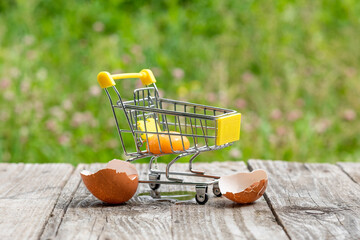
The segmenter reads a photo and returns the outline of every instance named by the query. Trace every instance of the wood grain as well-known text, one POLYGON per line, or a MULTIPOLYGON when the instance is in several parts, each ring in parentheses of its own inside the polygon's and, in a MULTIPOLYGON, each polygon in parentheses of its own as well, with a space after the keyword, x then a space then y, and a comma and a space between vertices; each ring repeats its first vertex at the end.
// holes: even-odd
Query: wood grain
POLYGON ((6 164, 2 163, 0 166, 0 239, 38 239, 43 230, 58 198, 61 190, 65 184, 73 170, 72 166, 68 164, 6 164))
POLYGON ((269 174, 269 186, 266 193, 266 197, 279 221, 284 227, 291 239, 360 239, 360 186, 352 181, 340 168, 335 165, 327 164, 307 164, 290 162, 250 160, 248 165, 254 169, 264 168, 269 174))
MULTIPOLYGON (((65 187, 54 210, 53 218, 49 226, 46 226, 42 238, 69 239, 190 239, 212 239, 227 238, 250 239, 288 239, 282 228, 278 225, 265 200, 261 199, 254 204, 246 205, 238 205, 224 198, 218 198, 212 197, 205 206, 197 205, 194 199, 181 202, 175 202, 166 197, 156 200, 142 193, 150 192, 148 186, 140 183, 137 195, 127 203, 113 206, 102 203, 91 195, 80 180, 79 171, 86 168, 94 173, 106 165, 92 164, 90 165, 80 165, 76 170, 65 187), (67 205, 66 211, 62 210, 67 205)), ((241 162, 222 162, 224 163, 194 164, 198 168, 207 170, 211 173, 222 174, 229 174, 239 171, 247 171, 245 164, 241 162)), ((194 186, 161 185, 160 192, 164 195, 180 191, 194 192, 194 186)), ((137 165, 141 178, 146 178, 147 170, 147 165, 137 165)), ((185 164, 174 165, 174 169, 179 170, 187 168, 185 164)), ((164 168, 164 164, 159 164, 160 168, 164 168)), ((212 196, 211 189, 209 189, 210 196, 212 196)))
POLYGON ((360 184, 360 163, 344 162, 340 162, 336 164, 353 180, 353 181, 359 184, 360 184))

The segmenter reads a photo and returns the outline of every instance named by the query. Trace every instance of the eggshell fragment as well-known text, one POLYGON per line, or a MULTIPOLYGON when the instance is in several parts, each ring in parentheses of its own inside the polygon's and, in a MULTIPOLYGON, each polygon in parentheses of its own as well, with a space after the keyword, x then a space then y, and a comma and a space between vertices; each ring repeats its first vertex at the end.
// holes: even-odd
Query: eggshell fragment
POLYGON ((259 169, 249 173, 237 173, 232 175, 224 176, 219 179, 219 187, 224 196, 229 199, 235 202, 244 204, 253 202, 260 198, 264 193, 266 189, 268 182, 267 172, 261 169, 259 169))
POLYGON ((138 185, 138 174, 136 168, 131 164, 125 161, 117 160, 111 160, 107 165, 105 169, 102 169, 97 172, 93 174, 86 170, 84 170, 80 173, 83 181, 88 190, 97 198, 102 201, 112 204, 117 204, 125 202, 132 198, 132 197, 136 192, 138 185))

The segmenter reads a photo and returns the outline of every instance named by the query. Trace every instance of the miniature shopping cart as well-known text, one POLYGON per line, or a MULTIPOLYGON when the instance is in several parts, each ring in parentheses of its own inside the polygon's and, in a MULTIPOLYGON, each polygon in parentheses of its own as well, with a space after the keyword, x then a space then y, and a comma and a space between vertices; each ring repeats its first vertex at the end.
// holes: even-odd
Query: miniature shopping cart
POLYGON ((109 99, 124 153, 130 161, 150 157, 148 180, 139 180, 140 183, 148 183, 152 190, 156 190, 163 184, 195 185, 196 191, 195 199, 200 204, 205 204, 208 199, 207 191, 209 185, 213 185, 213 193, 217 196, 221 196, 218 183, 219 176, 205 174, 205 172, 193 169, 192 164, 195 158, 202 152, 218 150, 229 146, 240 137, 241 114, 233 110, 174 100, 160 97, 155 82, 155 78, 151 70, 145 69, 139 73, 111 74, 107 72, 100 72, 97 78, 100 85, 105 91, 109 99), (133 100, 124 100, 115 85, 115 79, 139 78, 144 86, 133 90, 133 100), (189 172, 170 171, 171 166, 178 160, 189 155, 189 172), (158 158, 170 154, 178 155, 168 163, 164 172, 152 166, 158 158), (200 182, 186 181, 186 178, 174 178, 179 175, 184 176, 202 177, 212 179, 206 182, 200 182), (150 140, 158 146, 158 152, 151 151, 150 140), (170 150, 165 148, 161 142, 165 140, 169 142, 170 150), (127 126, 120 125, 119 118, 127 121, 127 126), (163 173, 167 180, 160 180, 163 173), (177 139, 177 147, 173 139, 177 139))

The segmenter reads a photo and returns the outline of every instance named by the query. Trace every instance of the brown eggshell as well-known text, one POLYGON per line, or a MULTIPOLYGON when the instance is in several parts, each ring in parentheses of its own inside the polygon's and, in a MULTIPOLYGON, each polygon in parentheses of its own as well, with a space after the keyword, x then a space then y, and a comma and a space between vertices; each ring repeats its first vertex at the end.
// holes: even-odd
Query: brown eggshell
POLYGON ((102 201, 112 204, 116 204, 123 203, 129 200, 136 192, 138 185, 138 174, 135 167, 131 164, 127 162, 119 160, 111 160, 105 169, 102 169, 97 172, 93 174, 86 170, 85 170, 80 173, 83 181, 88 190, 97 198, 102 201))
POLYGON ((266 189, 268 183, 268 179, 267 174, 264 170, 259 169, 249 173, 239 173, 227 176, 221 177, 219 180, 219 187, 224 196, 229 199, 235 202, 244 204, 253 202, 260 198, 264 193, 266 189))

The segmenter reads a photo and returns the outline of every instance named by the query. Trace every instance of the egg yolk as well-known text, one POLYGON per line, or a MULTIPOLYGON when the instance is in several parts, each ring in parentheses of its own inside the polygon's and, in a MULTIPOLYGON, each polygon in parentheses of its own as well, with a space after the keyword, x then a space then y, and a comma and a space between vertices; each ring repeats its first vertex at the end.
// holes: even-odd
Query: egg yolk
MULTIPOLYGON (((170 135, 170 139, 168 135, 164 134, 156 135, 158 134, 154 134, 149 137, 148 138, 148 143, 146 143, 146 147, 148 151, 154 154, 171 153, 173 153, 173 151, 183 151, 189 149, 190 145, 188 138, 184 136, 182 137, 179 135, 170 135), (183 146, 182 141, 183 139, 184 144, 183 146), (160 141, 160 146, 159 148, 159 143, 160 141), (161 152, 160 149, 161 146, 161 152), (170 141, 171 138, 171 143, 170 141), (171 147, 172 144, 172 149, 171 147)), ((177 132, 169 132, 171 133, 180 134, 177 132)))

